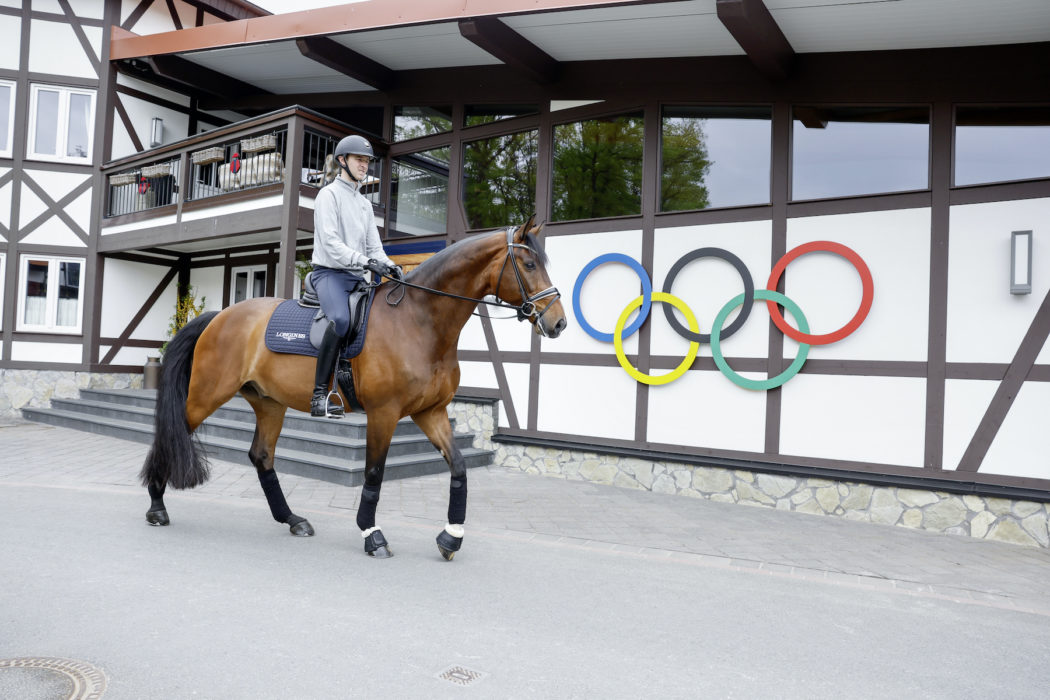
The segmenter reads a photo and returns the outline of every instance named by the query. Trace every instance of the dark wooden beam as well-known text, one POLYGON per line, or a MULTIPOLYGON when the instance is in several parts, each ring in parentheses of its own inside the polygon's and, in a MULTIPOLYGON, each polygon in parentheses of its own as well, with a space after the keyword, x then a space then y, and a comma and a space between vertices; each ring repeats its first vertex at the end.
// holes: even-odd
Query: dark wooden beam
POLYGON ((154 74, 210 95, 241 98, 249 96, 268 94, 270 93, 252 85, 176 56, 166 55, 160 55, 145 58, 154 74))
POLYGON ((381 91, 389 89, 397 83, 397 77, 395 71, 361 54, 346 47, 331 39, 322 36, 296 39, 296 45, 303 56, 381 91))
POLYGON ((534 80, 543 84, 556 82, 561 75, 561 64, 538 47, 495 17, 481 17, 458 22, 461 35, 504 63, 526 73, 534 80))
POLYGON ((271 15, 271 13, 248 2, 239 2, 235 0, 182 0, 187 4, 227 21, 232 21, 267 16, 271 15))
POLYGON ((753 63, 765 77, 775 81, 786 78, 790 70, 795 54, 790 44, 761 0, 717 0, 716 9, 719 18, 753 63))

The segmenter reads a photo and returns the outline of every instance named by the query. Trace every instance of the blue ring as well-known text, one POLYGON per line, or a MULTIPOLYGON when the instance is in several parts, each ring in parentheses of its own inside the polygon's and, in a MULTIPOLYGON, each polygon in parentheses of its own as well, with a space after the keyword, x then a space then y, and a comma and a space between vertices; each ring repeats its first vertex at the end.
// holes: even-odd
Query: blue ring
POLYGON ((597 267, 608 262, 619 262, 632 268, 640 279, 642 286, 642 305, 634 322, 623 330, 622 338, 627 338, 638 330, 647 318, 651 307, 652 285, 647 273, 640 263, 626 255, 618 253, 608 253, 599 256, 592 260, 583 268, 574 285, 572 301, 573 311, 577 320, 584 331, 597 340, 605 342, 613 342, 613 333, 603 333, 595 329, 584 319, 580 304, 580 296, 583 284, 587 276, 597 267))

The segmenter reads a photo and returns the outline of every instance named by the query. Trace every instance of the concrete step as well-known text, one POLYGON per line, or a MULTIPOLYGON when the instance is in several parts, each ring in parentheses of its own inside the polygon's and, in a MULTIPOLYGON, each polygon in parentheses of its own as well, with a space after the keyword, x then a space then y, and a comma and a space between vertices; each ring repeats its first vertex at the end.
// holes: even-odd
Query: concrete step
MULTIPOLYGON (((289 412, 276 449, 275 468, 280 472, 351 486, 363 484, 366 416, 351 414, 338 421, 289 412)), ((23 416, 29 420, 150 444, 153 439, 153 414, 156 392, 128 390, 84 390, 82 400, 53 399, 51 409, 23 408, 23 416)), ((254 414, 246 401, 237 397, 208 418, 195 435, 211 458, 249 464, 248 452, 254 433, 254 414)), ((389 449, 384 478, 391 479, 447 472, 447 465, 441 455, 409 418, 400 422, 389 449)), ((468 467, 491 465, 493 452, 471 448, 472 435, 457 435, 456 440, 468 467)))

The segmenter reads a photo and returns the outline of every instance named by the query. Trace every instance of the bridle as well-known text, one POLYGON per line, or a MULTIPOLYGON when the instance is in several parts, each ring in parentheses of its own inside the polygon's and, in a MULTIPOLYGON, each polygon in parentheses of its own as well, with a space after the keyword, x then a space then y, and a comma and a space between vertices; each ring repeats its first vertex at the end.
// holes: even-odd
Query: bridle
POLYGON ((507 253, 501 266, 495 289, 500 289, 509 262, 515 276, 522 302, 516 305, 505 301, 496 296, 496 301, 492 301, 464 296, 411 283, 404 280, 392 280, 394 286, 387 294, 387 302, 396 307, 404 297, 404 289, 401 289, 401 295, 394 301, 391 296, 402 286, 414 288, 429 293, 516 311, 516 317, 520 322, 531 318, 545 337, 547 335, 542 326, 538 323, 555 302, 561 299, 560 293, 554 285, 532 295, 527 292, 523 278, 513 254, 514 249, 518 248, 533 252, 529 246, 514 242, 513 237, 516 229, 511 227, 506 230, 507 253), (537 308, 536 302, 553 297, 541 311, 537 308))

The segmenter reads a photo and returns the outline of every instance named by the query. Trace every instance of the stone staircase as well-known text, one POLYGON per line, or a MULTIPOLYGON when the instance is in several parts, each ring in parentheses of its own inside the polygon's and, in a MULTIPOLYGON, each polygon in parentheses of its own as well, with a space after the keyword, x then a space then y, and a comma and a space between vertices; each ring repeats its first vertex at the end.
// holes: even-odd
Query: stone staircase
MULTIPOLYGON (((317 418, 289 409, 277 444, 275 466, 278 473, 296 475, 351 486, 363 484, 367 418, 359 414, 350 414, 339 420, 317 418)), ((51 399, 51 408, 23 408, 23 416, 28 420, 146 443, 152 442, 156 390, 102 390, 82 389, 79 399, 51 399)), ((249 465, 248 452, 255 431, 255 417, 249 403, 237 396, 207 419, 196 432, 209 457, 249 465)), ((417 426, 407 417, 398 423, 389 451, 385 468, 384 480, 447 472, 448 467, 441 455, 417 426)), ((471 447, 472 435, 464 434, 455 437, 468 467, 491 465, 493 452, 471 447)))

